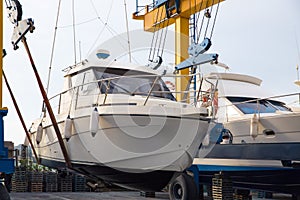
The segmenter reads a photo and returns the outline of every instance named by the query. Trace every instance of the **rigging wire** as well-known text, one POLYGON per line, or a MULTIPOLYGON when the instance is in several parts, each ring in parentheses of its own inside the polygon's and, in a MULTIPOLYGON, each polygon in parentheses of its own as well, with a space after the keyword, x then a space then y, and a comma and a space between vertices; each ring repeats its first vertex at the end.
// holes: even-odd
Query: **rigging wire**
POLYGON ((169 22, 168 20, 166 28, 164 29, 166 29, 163 42, 162 51, 160 57, 164 56, 163 55, 166 42, 166 39, 168 31, 169 22))
POLYGON ((218 2, 216 12, 213 23, 211 32, 210 37, 211 40, 213 33, 216 21, 219 9, 220 1, 221 0, 218 0, 218 2))
MULTIPOLYGON (((55 25, 53 39, 51 52, 49 68, 48 75, 46 90, 46 94, 48 94, 49 87, 50 83, 51 72, 52 70, 52 66, 54 54, 54 50, 56 41, 57 29, 59 17, 60 14, 61 0, 59 0, 59 4, 58 4, 56 20, 55 25)), ((45 106, 44 104, 43 108, 45 106)))
MULTIPOLYGON (((199 9, 199 12, 197 14, 197 19, 195 21, 195 30, 196 30, 198 29, 198 22, 200 17, 201 11, 200 13, 203 3, 203 1, 201 1, 199 9)), ((195 41, 196 42, 198 43, 198 38, 201 36, 199 35, 198 35, 196 31, 194 31, 196 32, 195 41)), ((196 0, 195 3, 196 4, 196 0)), ((196 7, 196 5, 194 6, 196 7)))
POLYGON ((5 0, 6 6, 8 8, 11 6, 11 2, 9 0, 9 4, 8 6, 7 0, 5 0))
POLYGON ((165 29, 161 29, 160 33, 161 32, 160 34, 158 46, 157 52, 157 56, 160 56, 160 54, 159 54, 161 46, 163 35, 166 31, 163 30, 165 29))
MULTIPOLYGON (((93 50, 98 40, 104 31, 105 29, 109 31, 112 36, 116 36, 119 34, 108 24, 109 16, 110 15, 113 2, 113 0, 108 14, 108 15, 105 22, 102 18, 101 18, 92 0, 90 0, 90 2, 92 6, 97 17, 97 21, 98 19, 104 26, 100 31, 95 42, 94 42, 92 46, 88 52, 89 55, 92 50, 93 50)), ((123 49, 127 49, 119 39, 121 37, 115 37, 115 38, 120 44, 123 49)), ((125 38, 121 38, 125 40, 127 39, 125 38)), ((134 59, 134 57, 131 58, 134 59)))
POLYGON ((74 47, 74 64, 75 66, 77 62, 76 53, 76 36, 75 21, 75 5, 74 0, 72 0, 72 10, 73 26, 73 41, 74 45, 73 43, 74 47))
MULTIPOLYGON (((158 19, 157 17, 157 20, 155 24, 156 24, 155 29, 156 27, 155 33, 154 31, 153 37, 157 37, 155 38, 155 42, 154 44, 152 57, 151 59, 151 63, 154 59, 155 53, 156 51, 157 43, 159 36, 159 31, 163 31, 161 30, 163 29, 159 30, 159 28, 160 24, 157 25, 158 22, 159 24, 158 19), (156 33, 157 31, 157 35, 156 33)), ((163 13, 163 9, 159 9, 161 10, 159 20, 160 22, 162 19, 163 13)))
MULTIPOLYGON (((210 17, 209 15, 208 20, 206 28, 204 35, 204 38, 206 38, 206 36, 208 29, 211 17, 211 16, 210 17)), ((212 11, 213 11, 214 0, 212 2, 212 3, 210 11, 208 10, 207 9, 208 14, 211 15, 212 11)), ((205 13, 204 14, 205 16, 205 13)))
POLYGON ((131 55, 130 40, 129 31, 128 20, 127 11, 126 0, 124 0, 125 17, 126 21, 126 27, 127 37, 128 49, 129 61, 131 64, 131 55))
MULTIPOLYGON (((155 39, 155 35, 157 30, 156 31, 157 25, 156 27, 155 25, 154 30, 151 43, 150 48, 148 59, 148 61, 152 62, 154 60, 151 59, 152 51, 153 44, 155 39)), ((160 10, 158 8, 158 12, 156 12, 156 18, 155 16, 156 20, 155 18, 155 24, 157 24, 158 18, 158 14, 160 10)))
MULTIPOLYGON (((201 34, 204 22, 205 16, 204 12, 203 15, 201 23, 200 29, 198 33, 197 43, 198 43, 201 36, 201 34)), ((205 8, 206 7, 208 6, 208 1, 207 0, 205 8)), ((202 8, 202 5, 201 6, 202 8)), ((200 13, 199 14, 200 16, 200 13)))
MULTIPOLYGON (((97 17, 91 19, 81 22, 80 22, 74 25, 77 26, 89 23, 97 20, 97 17)), ((61 29, 66 28, 73 27, 73 24, 68 24, 70 25, 57 26, 59 27, 56 27, 61 29)))

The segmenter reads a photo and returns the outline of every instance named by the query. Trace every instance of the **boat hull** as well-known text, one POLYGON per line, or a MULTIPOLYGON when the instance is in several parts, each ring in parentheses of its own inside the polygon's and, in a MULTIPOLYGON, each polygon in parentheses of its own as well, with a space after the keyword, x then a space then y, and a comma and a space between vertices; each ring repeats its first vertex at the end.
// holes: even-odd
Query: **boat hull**
POLYGON ((300 117, 300 113, 287 113, 285 114, 275 114, 271 116, 261 116, 259 119, 259 126, 258 135, 254 138, 249 134, 251 125, 251 118, 249 117, 245 119, 238 120, 234 120, 224 123, 224 127, 230 130, 233 135, 233 143, 271 143, 296 142, 300 142, 300 129, 299 125, 300 117), (264 133, 264 130, 274 131, 269 134, 264 133))
MULTIPOLYGON (((179 117, 166 115, 149 115, 140 113, 130 114, 99 114, 99 130, 94 135, 90 130, 90 115, 82 115, 73 119, 73 132, 72 137, 67 141, 64 137, 64 141, 72 164, 72 168, 80 173, 100 179, 113 184, 132 189, 148 191, 159 191, 165 187, 176 172, 181 172, 190 166, 207 131, 210 120, 199 116, 187 115, 179 117)), ((65 168, 64 158, 62 154, 52 126, 44 127, 43 140, 37 145, 35 138, 37 134, 33 133, 32 136, 37 151, 44 165, 56 168, 65 168)), ((63 134, 64 121, 60 121, 59 126, 63 134)))
MULTIPOLYGON (((81 163, 75 162, 77 163, 72 163, 73 170, 77 172, 85 175, 93 179, 99 179, 104 181, 108 183, 112 183, 115 185, 125 188, 133 190, 146 191, 154 191, 152 192, 160 191, 167 185, 172 178, 176 172, 168 171, 163 171, 161 170, 142 173, 134 173, 126 172, 123 170, 116 170, 116 169, 101 165, 93 165, 85 163, 81 163)), ((65 167, 65 162, 61 161, 57 161, 48 159, 41 158, 41 164, 54 168, 60 169, 65 167)))

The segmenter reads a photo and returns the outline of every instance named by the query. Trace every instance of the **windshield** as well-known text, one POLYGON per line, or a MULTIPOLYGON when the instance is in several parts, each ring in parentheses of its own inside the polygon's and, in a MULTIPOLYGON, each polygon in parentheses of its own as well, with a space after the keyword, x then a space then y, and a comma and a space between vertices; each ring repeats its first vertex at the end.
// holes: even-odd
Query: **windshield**
POLYGON ((227 97, 228 100, 232 102, 235 106, 245 114, 264 113, 274 113, 277 111, 289 111, 291 110, 287 108, 284 103, 272 100, 258 100, 254 98, 238 97, 227 97))
POLYGON ((106 68, 105 71, 101 71, 101 69, 95 69, 95 73, 98 80, 105 79, 116 78, 116 79, 107 80, 103 81, 99 81, 99 85, 100 87, 101 93, 105 93, 108 87, 108 94, 116 93, 134 95, 148 95, 149 91, 150 91, 153 84, 155 82, 150 96, 169 99, 173 101, 177 101, 176 100, 161 78, 156 79, 156 76, 146 77, 141 76, 148 75, 152 74, 142 73, 137 71, 122 69, 116 69, 106 68), (142 75, 139 77, 129 77, 132 76, 137 76, 142 75), (117 78, 116 77, 121 77, 117 78))

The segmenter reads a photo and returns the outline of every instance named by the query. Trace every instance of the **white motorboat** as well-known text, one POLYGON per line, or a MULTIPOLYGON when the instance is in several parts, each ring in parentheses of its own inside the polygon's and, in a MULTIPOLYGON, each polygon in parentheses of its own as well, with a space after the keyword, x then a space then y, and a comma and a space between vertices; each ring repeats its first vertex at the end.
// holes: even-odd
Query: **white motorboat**
POLYGON ((262 87, 260 79, 250 76, 240 74, 222 73, 213 73, 207 78, 211 80, 218 80, 218 110, 216 113, 217 122, 223 123, 225 128, 229 130, 233 136, 232 143, 263 143, 286 142, 293 142, 300 141, 300 127, 298 122, 300 121, 300 114, 292 111, 285 103, 274 99, 274 95, 269 92, 262 87))
POLYGON ((300 186, 299 177, 299 168, 295 169, 299 162, 300 130, 300 113, 289 108, 284 102, 274 99, 274 95, 270 93, 261 86, 261 80, 255 77, 241 74, 225 73, 210 73, 203 82, 209 92, 215 94, 213 100, 206 100, 204 91, 202 101, 199 103, 203 106, 207 106, 216 117, 217 121, 223 124, 224 129, 220 138, 217 134, 208 136, 202 146, 198 157, 194 160, 194 164, 198 166, 200 171, 201 180, 207 179, 210 183, 212 175, 220 171, 226 171, 231 177, 236 184, 240 187, 263 189, 282 192, 297 193, 300 186))
MULTIPOLYGON (((166 186, 176 172, 181 172, 190 166, 207 131, 210 119, 202 116, 200 109, 187 103, 178 102, 162 80, 162 75, 146 67, 129 64, 125 66, 115 62, 108 64, 104 59, 110 55, 108 51, 97 51, 92 53, 89 59, 66 69, 65 82, 63 92, 50 99, 53 108, 57 110, 56 120, 63 136, 64 143, 71 161, 73 169, 87 175, 93 176, 114 184, 129 188, 150 191, 157 191, 166 186)), ((51 122, 50 118, 46 116, 35 121, 30 129, 35 148, 43 165, 56 168, 65 167, 65 160, 51 122)))

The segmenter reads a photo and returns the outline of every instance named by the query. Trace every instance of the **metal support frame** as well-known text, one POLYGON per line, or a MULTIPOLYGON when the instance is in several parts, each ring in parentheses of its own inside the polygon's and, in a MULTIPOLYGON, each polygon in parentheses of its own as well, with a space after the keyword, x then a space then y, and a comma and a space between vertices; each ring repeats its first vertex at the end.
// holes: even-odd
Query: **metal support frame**
POLYGON ((8 174, 10 174, 14 172, 14 160, 9 158, 8 157, 8 150, 5 146, 4 148, 4 122, 3 117, 7 115, 8 111, 7 109, 2 109, 4 108, 0 109, 0 172, 8 174))
POLYGON ((192 66, 194 66, 204 64, 210 62, 217 62, 218 54, 204 54, 210 47, 211 45, 211 41, 207 38, 205 38, 202 43, 198 44, 191 44, 188 50, 188 51, 191 56, 191 57, 187 59, 175 66, 176 71, 177 70, 180 70, 188 68, 192 66))
MULTIPOLYGON (((167 26, 174 24, 177 17, 182 17, 189 18, 191 15, 196 13, 207 8, 220 2, 225 1, 223 0, 218 1, 210 0, 173 0, 175 3, 176 11, 171 13, 176 13, 175 15, 171 15, 170 18, 166 18, 168 11, 166 6, 161 6, 168 3, 169 2, 165 0, 161 0, 160 6, 156 6, 154 6, 152 10, 145 9, 146 13, 142 14, 138 12, 133 13, 133 19, 142 20, 144 20, 144 30, 147 31, 154 32, 166 27, 167 26), (163 18, 158 20, 156 16, 160 16, 159 12, 160 13, 164 13, 163 18)), ((150 6, 145 6, 146 9, 150 6)))
POLYGON ((59 145, 62 151, 64 159, 65 159, 66 165, 68 168, 72 168, 72 166, 67 150, 63 141, 62 136, 60 131, 56 120, 51 106, 45 90, 37 70, 36 68, 32 57, 25 37, 23 36, 21 41, 23 42, 25 48, 28 55, 34 72, 43 98, 45 104, 54 129, 57 137, 58 139, 59 145))
MULTIPOLYGON (((4 50, 3 50, 3 54, 0 59, 1 59, 0 62, 0 172, 8 174, 10 174, 14 172, 14 160, 8 158, 8 152, 7 148, 4 147, 4 122, 3 117, 7 115, 8 111, 8 109, 4 107, 3 109, 2 104, 2 74, 3 62, 3 58, 5 55, 6 54, 4 50)), ((0 20, 2 23, 2 25, 0 27, 0 49, 3 49, 3 18, 3 14, 0 15, 0 20)), ((0 10, 3 10, 3 1, 0 1, 0 10)))

